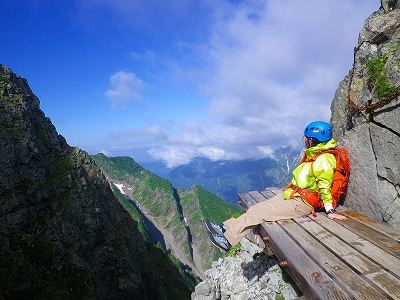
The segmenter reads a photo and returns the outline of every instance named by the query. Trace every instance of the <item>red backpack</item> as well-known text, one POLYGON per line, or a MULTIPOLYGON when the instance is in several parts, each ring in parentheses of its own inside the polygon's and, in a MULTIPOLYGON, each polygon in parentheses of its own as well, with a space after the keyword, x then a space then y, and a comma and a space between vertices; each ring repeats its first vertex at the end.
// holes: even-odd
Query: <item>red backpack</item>
MULTIPOLYGON (((336 166, 333 180, 331 188, 332 202, 334 210, 338 205, 343 205, 344 201, 346 197, 348 181, 350 173, 350 161, 348 157, 348 151, 344 148, 337 148, 333 149, 326 150, 316 154, 312 158, 308 158, 305 156, 301 159, 300 164, 304 162, 314 162, 319 155, 327 153, 331 153, 335 155, 336 159, 336 166)), ((319 193, 304 189, 300 189, 295 187, 291 197, 292 198, 296 192, 297 193, 310 204, 313 206, 312 214, 316 217, 315 209, 320 209, 325 207, 322 201, 319 196, 319 193)), ((289 184, 287 188, 292 188, 294 184, 289 184)))

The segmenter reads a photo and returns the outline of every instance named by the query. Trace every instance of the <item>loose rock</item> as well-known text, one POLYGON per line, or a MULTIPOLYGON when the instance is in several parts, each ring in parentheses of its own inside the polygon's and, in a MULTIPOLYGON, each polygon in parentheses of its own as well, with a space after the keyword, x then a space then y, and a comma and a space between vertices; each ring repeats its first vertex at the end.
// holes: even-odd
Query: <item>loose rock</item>
POLYGON ((275 258, 267 256, 264 252, 257 256, 256 250, 248 240, 243 238, 241 250, 233 257, 226 257, 213 264, 213 268, 205 272, 206 279, 197 286, 191 297, 192 300, 223 300, 276 299, 281 295, 281 299, 294 299, 300 296, 296 287, 280 268, 275 258))

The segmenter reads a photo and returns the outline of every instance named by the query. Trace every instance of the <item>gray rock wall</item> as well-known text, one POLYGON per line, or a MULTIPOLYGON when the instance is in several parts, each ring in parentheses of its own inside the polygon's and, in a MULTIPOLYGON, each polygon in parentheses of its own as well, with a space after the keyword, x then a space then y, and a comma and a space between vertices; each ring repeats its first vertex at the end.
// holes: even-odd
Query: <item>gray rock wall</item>
POLYGON ((334 128, 334 136, 338 141, 340 146, 348 147, 352 166, 346 206, 394 228, 400 229, 400 204, 399 193, 400 171, 400 103, 398 90, 390 95, 379 96, 377 83, 368 82, 368 72, 372 60, 387 57, 383 62, 382 75, 386 75, 385 82, 396 89, 400 84, 400 4, 395 1, 382 1, 382 7, 371 15, 365 22, 359 36, 358 42, 354 50, 354 64, 348 75, 340 82, 331 106, 332 115, 331 122, 334 128))

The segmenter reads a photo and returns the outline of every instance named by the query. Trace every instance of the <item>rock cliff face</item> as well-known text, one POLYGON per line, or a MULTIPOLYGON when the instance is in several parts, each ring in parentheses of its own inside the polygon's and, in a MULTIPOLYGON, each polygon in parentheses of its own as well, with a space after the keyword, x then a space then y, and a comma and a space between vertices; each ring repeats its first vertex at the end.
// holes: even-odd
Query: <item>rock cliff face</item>
POLYGON ((190 292, 179 273, 162 251, 144 242, 136 224, 115 198, 105 177, 85 151, 68 146, 64 138, 58 134, 50 121, 39 108, 39 100, 31 91, 26 81, 4 66, 0 65, 0 260, 0 299, 189 299, 190 292))
POLYGON ((396 1, 382 1, 382 7, 367 19, 359 35, 359 39, 354 51, 354 64, 348 75, 341 81, 337 90, 331 107, 332 113, 331 122, 334 128, 334 136, 339 140, 339 144, 348 148, 352 165, 349 187, 349 197, 345 205, 378 221, 384 222, 394 228, 400 229, 400 200, 399 196, 400 188, 400 102, 399 98, 400 74, 400 3, 396 1))

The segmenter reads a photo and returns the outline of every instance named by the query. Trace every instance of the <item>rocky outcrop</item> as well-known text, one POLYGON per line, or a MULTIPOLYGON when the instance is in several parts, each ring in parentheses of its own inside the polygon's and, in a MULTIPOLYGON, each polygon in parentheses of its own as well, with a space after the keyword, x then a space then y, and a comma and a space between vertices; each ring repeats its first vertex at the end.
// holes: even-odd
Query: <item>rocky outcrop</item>
POLYGON ((261 252, 258 256, 255 247, 244 237, 240 251, 234 257, 226 257, 214 262, 212 269, 206 271, 206 279, 197 286, 191 297, 192 300, 223 300, 234 299, 239 300, 258 299, 267 300, 284 299, 288 300, 298 298, 300 293, 293 285, 289 277, 283 273, 274 257, 267 256, 265 252, 261 252))
POLYGON ((0 252, 0 299, 188 299, 190 292, 179 273, 162 251, 144 242, 136 224, 114 196, 105 177, 86 152, 68 145, 39 107, 39 100, 32 92, 26 81, 4 66, 0 65, 0 252))
POLYGON ((335 95, 331 108, 332 113, 331 122, 334 128, 334 137, 339 140, 339 144, 349 149, 352 166, 348 193, 349 197, 346 201, 345 205, 378 221, 383 222, 394 228, 400 229, 400 157, 399 153, 400 145, 400 102, 399 98, 400 74, 400 3, 396 1, 382 1, 382 7, 367 19, 359 35, 358 42, 354 50, 354 64, 348 75, 341 81, 335 95))

